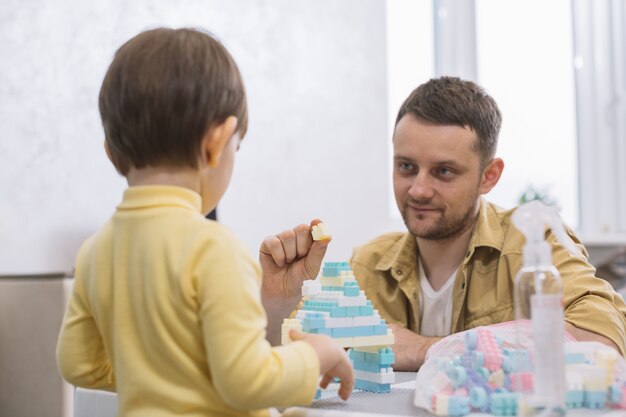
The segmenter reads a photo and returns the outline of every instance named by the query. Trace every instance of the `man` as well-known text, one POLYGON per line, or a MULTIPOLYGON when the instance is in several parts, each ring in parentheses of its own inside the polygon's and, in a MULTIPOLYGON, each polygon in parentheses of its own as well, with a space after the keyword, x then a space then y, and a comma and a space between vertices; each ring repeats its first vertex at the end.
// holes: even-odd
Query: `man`
MULTIPOLYGON (((396 370, 416 370, 422 365, 427 349, 443 336, 475 327, 513 320, 514 277, 521 266, 524 237, 511 223, 512 210, 505 211, 481 198, 497 184, 504 167, 503 161, 495 156, 501 121, 500 112, 494 100, 475 83, 448 76, 431 80, 415 89, 400 108, 393 137, 394 156, 393 171, 394 194, 409 233, 392 233, 381 236, 355 250, 351 264, 361 287, 393 329, 395 338, 396 370)), ((595 270, 586 259, 586 251, 576 236, 569 230, 569 235, 584 253, 585 258, 570 256, 549 230, 545 237, 552 246, 553 260, 563 279, 566 330, 578 340, 595 340, 616 348, 624 355, 626 348, 626 304, 606 281, 594 276, 595 270)), ((299 299, 296 289, 304 278, 314 278, 319 268, 326 246, 307 243, 304 235, 309 227, 301 225, 294 229, 266 239, 261 248, 261 262, 283 267, 282 302, 276 302, 278 283, 263 282, 269 319, 287 314, 299 299)), ((269 326, 268 337, 273 337, 274 328, 269 326)))

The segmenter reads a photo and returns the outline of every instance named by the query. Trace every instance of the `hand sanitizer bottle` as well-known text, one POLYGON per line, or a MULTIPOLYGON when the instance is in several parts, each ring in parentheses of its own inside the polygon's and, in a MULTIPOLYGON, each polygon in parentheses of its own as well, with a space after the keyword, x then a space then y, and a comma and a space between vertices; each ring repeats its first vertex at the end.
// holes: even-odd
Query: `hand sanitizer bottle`
POLYGON ((513 223, 526 237, 523 256, 524 262, 515 279, 515 307, 518 344, 520 348, 529 350, 533 369, 532 374, 532 383, 523 377, 526 370, 517 365, 518 378, 515 384, 515 389, 520 392, 518 416, 561 416, 565 414, 565 377, 563 300, 563 288, 560 275, 552 262, 551 246, 545 241, 545 225, 549 226, 559 242, 573 255, 581 253, 566 233, 556 208, 547 206, 538 201, 532 201, 519 207, 512 216, 513 223))

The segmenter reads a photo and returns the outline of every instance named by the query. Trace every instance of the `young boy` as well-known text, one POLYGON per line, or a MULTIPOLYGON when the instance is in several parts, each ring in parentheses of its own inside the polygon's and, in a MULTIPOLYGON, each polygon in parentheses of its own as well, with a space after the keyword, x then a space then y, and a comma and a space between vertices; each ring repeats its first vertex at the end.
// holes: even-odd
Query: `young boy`
POLYGON ((101 86, 99 105, 104 128, 106 152, 119 173, 126 177, 129 186, 111 219, 81 247, 77 257, 75 283, 57 346, 57 361, 64 379, 77 386, 118 391, 119 416, 214 416, 267 415, 267 407, 310 403, 315 394, 319 374, 324 375, 320 384, 325 387, 334 376, 342 379, 340 394, 345 400, 353 387, 353 373, 346 353, 328 337, 291 333, 295 342, 287 346, 272 348, 265 338, 266 318, 260 299, 260 268, 226 227, 202 217, 216 206, 229 184, 236 152, 247 129, 247 109, 245 91, 238 68, 225 47, 208 34, 193 29, 160 29, 145 31, 124 44, 116 53, 101 86))

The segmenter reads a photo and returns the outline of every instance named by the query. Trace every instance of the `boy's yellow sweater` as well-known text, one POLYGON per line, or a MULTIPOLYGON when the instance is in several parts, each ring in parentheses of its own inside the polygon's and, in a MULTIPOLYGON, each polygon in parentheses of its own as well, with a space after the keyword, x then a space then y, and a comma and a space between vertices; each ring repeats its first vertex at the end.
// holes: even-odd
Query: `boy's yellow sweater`
POLYGON ((218 416, 266 415, 268 406, 283 406, 309 403, 314 396, 319 374, 319 362, 314 350, 304 341, 273 349, 265 339, 266 317, 260 301, 260 269, 243 246, 226 227, 202 217, 200 195, 184 188, 165 186, 128 187, 116 212, 100 231, 85 242, 77 257, 74 289, 60 334, 57 350, 58 364, 63 377, 75 386, 118 391, 119 416, 218 416))

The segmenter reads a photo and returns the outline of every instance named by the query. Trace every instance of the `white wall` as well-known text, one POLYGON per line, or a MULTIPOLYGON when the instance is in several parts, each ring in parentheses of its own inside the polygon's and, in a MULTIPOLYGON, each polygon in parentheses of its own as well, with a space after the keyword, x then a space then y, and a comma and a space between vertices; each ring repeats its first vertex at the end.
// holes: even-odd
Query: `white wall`
POLYGON ((116 48, 143 29, 158 26, 199 26, 211 30, 226 44, 239 64, 249 92, 250 128, 239 153, 231 187, 219 207, 220 220, 230 226, 255 253, 263 237, 318 216, 327 222, 335 237, 329 251, 328 260, 345 260, 350 256, 352 247, 390 228, 388 205, 385 33, 385 3, 377 0, 276 0, 268 1, 220 0, 155 1, 5 0, 0 3, 0 253, 0 274, 70 271, 79 244, 112 214, 126 184, 111 167, 102 149, 103 135, 97 110, 97 97, 101 81, 116 48))

